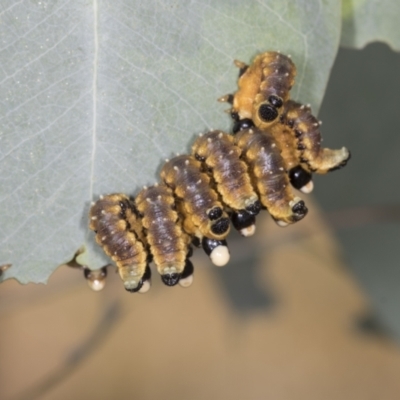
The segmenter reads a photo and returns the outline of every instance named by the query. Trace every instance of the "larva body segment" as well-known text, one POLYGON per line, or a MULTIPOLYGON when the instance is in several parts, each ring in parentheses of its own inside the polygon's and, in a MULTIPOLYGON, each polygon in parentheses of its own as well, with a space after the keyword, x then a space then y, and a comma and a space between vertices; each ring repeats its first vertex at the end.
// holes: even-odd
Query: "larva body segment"
POLYGON ((175 201, 172 191, 166 186, 162 184, 142 189, 136 197, 135 203, 140 214, 151 254, 158 271, 162 277, 162 281, 168 286, 175 286, 178 282, 183 286, 188 286, 192 283, 193 277, 193 266, 187 256, 191 251, 190 245, 191 239, 187 233, 182 230, 178 214, 175 208, 175 201))
POLYGON ((198 237, 202 242, 203 247, 207 254, 209 254, 213 263, 217 265, 225 265, 229 259, 229 255, 225 241, 230 229, 229 219, 221 203, 218 199, 217 193, 212 189, 209 176, 201 171, 201 163, 192 156, 182 155, 174 158, 166 162, 161 171, 161 177, 165 184, 172 189, 176 198, 176 204, 178 209, 184 217, 183 227, 188 234, 198 237), (216 258, 216 254, 220 255, 216 258))
POLYGON ((267 128, 277 121, 282 112, 282 106, 289 98, 289 93, 294 83, 296 74, 296 68, 290 57, 284 55, 278 52, 270 51, 258 55, 249 66, 239 61, 234 62, 240 69, 238 84, 239 90, 233 95, 227 95, 220 98, 220 101, 225 101, 232 102, 231 114, 236 121, 234 128, 234 132, 239 130, 238 126, 244 121, 253 121, 256 126, 263 129, 267 128))
POLYGON ((294 134, 293 129, 283 123, 272 124, 269 130, 275 139, 281 151, 282 158, 283 158, 286 170, 289 176, 290 181, 293 187, 305 193, 310 193, 313 189, 312 175, 309 171, 307 167, 302 167, 300 160, 300 153, 297 147, 297 142, 294 134))
POLYGON ((312 114, 310 108, 291 100, 285 104, 285 110, 282 121, 293 130, 297 150, 299 151, 299 158, 303 166, 311 172, 322 174, 338 169, 345 166, 350 157, 350 153, 344 146, 342 149, 334 150, 321 147, 321 142, 320 123, 312 114))
POLYGON ((102 247, 104 251, 116 264, 120 276, 127 291, 145 293, 150 287, 150 281, 151 273, 148 264, 148 254, 146 249, 141 225, 136 215, 134 207, 128 197, 123 194, 111 194, 100 198, 90 209, 90 227, 96 234, 96 242, 102 247))
POLYGON ((248 166, 253 182, 253 186, 256 187, 262 205, 265 206, 273 218, 281 227, 301 220, 307 213, 307 209, 303 201, 299 197, 294 197, 289 184, 289 180, 284 167, 284 163, 278 146, 270 133, 254 128, 253 129, 243 130, 239 132, 234 136, 236 145, 242 150, 242 156, 248 166))
POLYGON ((192 154, 202 163, 212 176, 215 183, 215 187, 225 205, 230 209, 233 225, 245 236, 249 236, 255 232, 255 216, 259 213, 261 206, 258 197, 251 184, 247 169, 247 165, 240 159, 241 150, 234 145, 234 138, 230 135, 218 130, 214 130, 198 137, 192 147, 192 154))

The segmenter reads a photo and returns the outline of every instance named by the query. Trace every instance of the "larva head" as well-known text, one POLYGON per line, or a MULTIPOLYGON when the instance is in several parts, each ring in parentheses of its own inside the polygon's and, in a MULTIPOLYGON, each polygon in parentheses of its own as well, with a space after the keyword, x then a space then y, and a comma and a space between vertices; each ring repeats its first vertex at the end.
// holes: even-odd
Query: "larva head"
POLYGON ((207 212, 208 218, 210 222, 210 229, 215 239, 221 240, 225 239, 229 232, 230 228, 230 223, 227 214, 223 211, 221 207, 214 207, 207 212))
POLYGON ((266 100, 255 104, 253 115, 254 124, 260 128, 265 129, 272 125, 273 123, 277 122, 279 118, 282 113, 283 100, 279 97, 274 95, 270 95, 266 100))
POLYGON ((85 267, 84 270, 84 276, 87 280, 88 284, 91 289, 95 291, 99 291, 103 289, 105 285, 105 281, 107 276, 107 267, 105 267, 95 270, 89 270, 91 269, 85 267))
POLYGON ((141 274, 142 268, 134 268, 131 266, 127 266, 119 267, 118 270, 120 276, 124 284, 126 290, 133 293, 136 292, 142 293, 146 293, 150 289, 151 283, 151 271, 148 265, 147 265, 141 274))

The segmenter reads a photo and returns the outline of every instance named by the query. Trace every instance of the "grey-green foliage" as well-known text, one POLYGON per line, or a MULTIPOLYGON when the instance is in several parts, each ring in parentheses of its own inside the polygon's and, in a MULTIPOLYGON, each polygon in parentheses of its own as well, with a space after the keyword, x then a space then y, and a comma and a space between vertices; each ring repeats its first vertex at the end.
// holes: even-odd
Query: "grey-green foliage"
POLYGON ((163 159, 173 153, 186 151, 195 134, 211 127, 229 129, 230 120, 216 100, 221 95, 235 90, 237 73, 231 61, 236 58, 248 62, 259 52, 274 48, 291 55, 298 68, 297 82, 292 93, 293 98, 312 104, 315 112, 319 107, 339 43, 341 20, 341 4, 336 0, 260 1, 204 0, 196 1, 148 0, 72 0, 26 1, 2 0, 0 7, 0 85, 1 89, 0 114, 1 206, 0 265, 11 263, 3 278, 15 277, 21 282, 45 282, 57 266, 68 261, 82 245, 86 250, 78 260, 94 269, 108 262, 94 243, 93 235, 87 229, 87 215, 90 202, 102 193, 119 192, 135 194, 141 185, 154 182, 163 159))
POLYGON ((387 43, 392 49, 400 51, 400 31, 399 27, 400 19, 400 1, 396 0, 388 0, 384 1, 378 0, 342 0, 342 8, 343 24, 342 29, 341 46, 360 48, 373 41, 381 41, 387 43))

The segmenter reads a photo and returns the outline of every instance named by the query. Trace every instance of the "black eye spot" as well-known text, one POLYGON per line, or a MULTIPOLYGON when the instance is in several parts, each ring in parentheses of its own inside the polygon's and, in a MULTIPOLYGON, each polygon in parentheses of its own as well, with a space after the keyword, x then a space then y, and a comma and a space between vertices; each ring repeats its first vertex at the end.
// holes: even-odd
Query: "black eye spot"
POLYGON ((170 286, 174 286, 179 282, 181 275, 178 273, 173 273, 171 274, 165 274, 161 276, 162 282, 166 285, 172 287, 170 286))
POLYGON ((299 190, 304 186, 308 184, 311 181, 312 177, 311 173, 305 170, 300 166, 296 166, 289 171, 289 175, 290 181, 293 187, 299 190))
POLYGON ((229 219, 227 218, 220 218, 216 223, 211 226, 211 230, 214 234, 218 235, 222 235, 224 233, 228 231, 229 227, 229 219))
POLYGON ((237 120, 234 124, 232 130, 233 133, 236 133, 242 130, 248 129, 254 126, 254 124, 252 120, 250 119, 244 119, 240 120, 237 120))
POLYGON ((308 211, 307 207, 305 205, 304 201, 300 201, 292 207, 292 211, 298 215, 302 217, 306 215, 308 211))
POLYGON ((278 108, 282 107, 283 103, 282 99, 276 96, 272 95, 270 96, 269 96, 268 100, 274 107, 278 108))
POLYGON ((216 220, 222 216, 223 212, 221 208, 219 207, 215 207, 208 212, 208 216, 211 221, 216 220))
POLYGON ((245 210, 241 210, 236 213, 233 213, 231 218, 233 226, 239 231, 250 226, 254 225, 256 220, 255 221, 255 216, 251 215, 246 211, 245 210))
POLYGON ((205 237, 203 237, 202 244, 202 246, 206 254, 209 256, 211 253, 216 247, 221 245, 227 247, 227 243, 226 240, 218 240, 212 239, 205 237))
POLYGON ((246 211, 250 214, 253 215, 257 215, 261 210, 261 204, 259 200, 257 200, 252 204, 246 207, 246 211))
POLYGON ((265 122, 271 122, 275 120, 278 116, 278 112, 277 112, 276 108, 268 104, 262 104, 258 110, 258 114, 261 120, 265 122))

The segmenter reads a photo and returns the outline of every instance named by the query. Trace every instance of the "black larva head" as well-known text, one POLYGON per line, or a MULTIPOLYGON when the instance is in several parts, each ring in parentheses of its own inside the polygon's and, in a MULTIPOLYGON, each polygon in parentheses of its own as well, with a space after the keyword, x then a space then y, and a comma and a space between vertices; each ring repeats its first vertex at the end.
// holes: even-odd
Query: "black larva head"
POLYGON ((283 100, 279 97, 274 95, 270 95, 272 96, 269 96, 268 100, 270 103, 272 105, 277 108, 278 108, 282 107, 283 103, 283 100))
POLYGON ((149 266, 147 265, 145 272, 141 279, 139 283, 136 287, 132 289, 128 288, 125 285, 125 289, 129 292, 134 293, 139 292, 145 282, 151 279, 151 270, 149 266))
POLYGON ((221 235, 227 232, 229 228, 229 225, 230 223, 228 218, 221 218, 211 226, 211 231, 216 235, 221 235))
POLYGON ((257 215, 261 210, 261 204, 259 200, 256 200, 255 202, 245 208, 246 211, 251 215, 257 215))
POLYGON ((296 166, 289 171, 289 175, 290 181, 293 187, 299 190, 306 185, 312 180, 312 174, 305 170, 300 166, 296 166))
POLYGON ((297 221, 303 218, 308 212, 308 210, 304 202, 304 201, 301 200, 292 207, 292 210, 295 215, 295 220, 297 221))
POLYGON ((213 207, 208 213, 208 218, 212 221, 219 219, 222 215, 223 212, 221 208, 219 207, 213 207))
POLYGON ((277 109, 273 106, 267 103, 262 103, 264 104, 261 104, 258 110, 258 115, 260 119, 264 122, 271 122, 275 120, 278 116, 278 114, 277 109))
POLYGON ((161 277, 162 280, 165 285, 170 286, 175 286, 179 281, 181 277, 181 274, 177 273, 172 273, 170 274, 163 274, 161 277))
POLYGON ((255 217, 254 215, 250 215, 247 211, 243 210, 241 210, 237 212, 232 214, 231 218, 233 226, 239 231, 240 231, 253 225, 255 225, 255 217))
POLYGON ((254 124, 252 120, 247 118, 246 119, 238 120, 235 121, 233 126, 232 131, 234 134, 242 130, 248 129, 254 126, 254 124))

